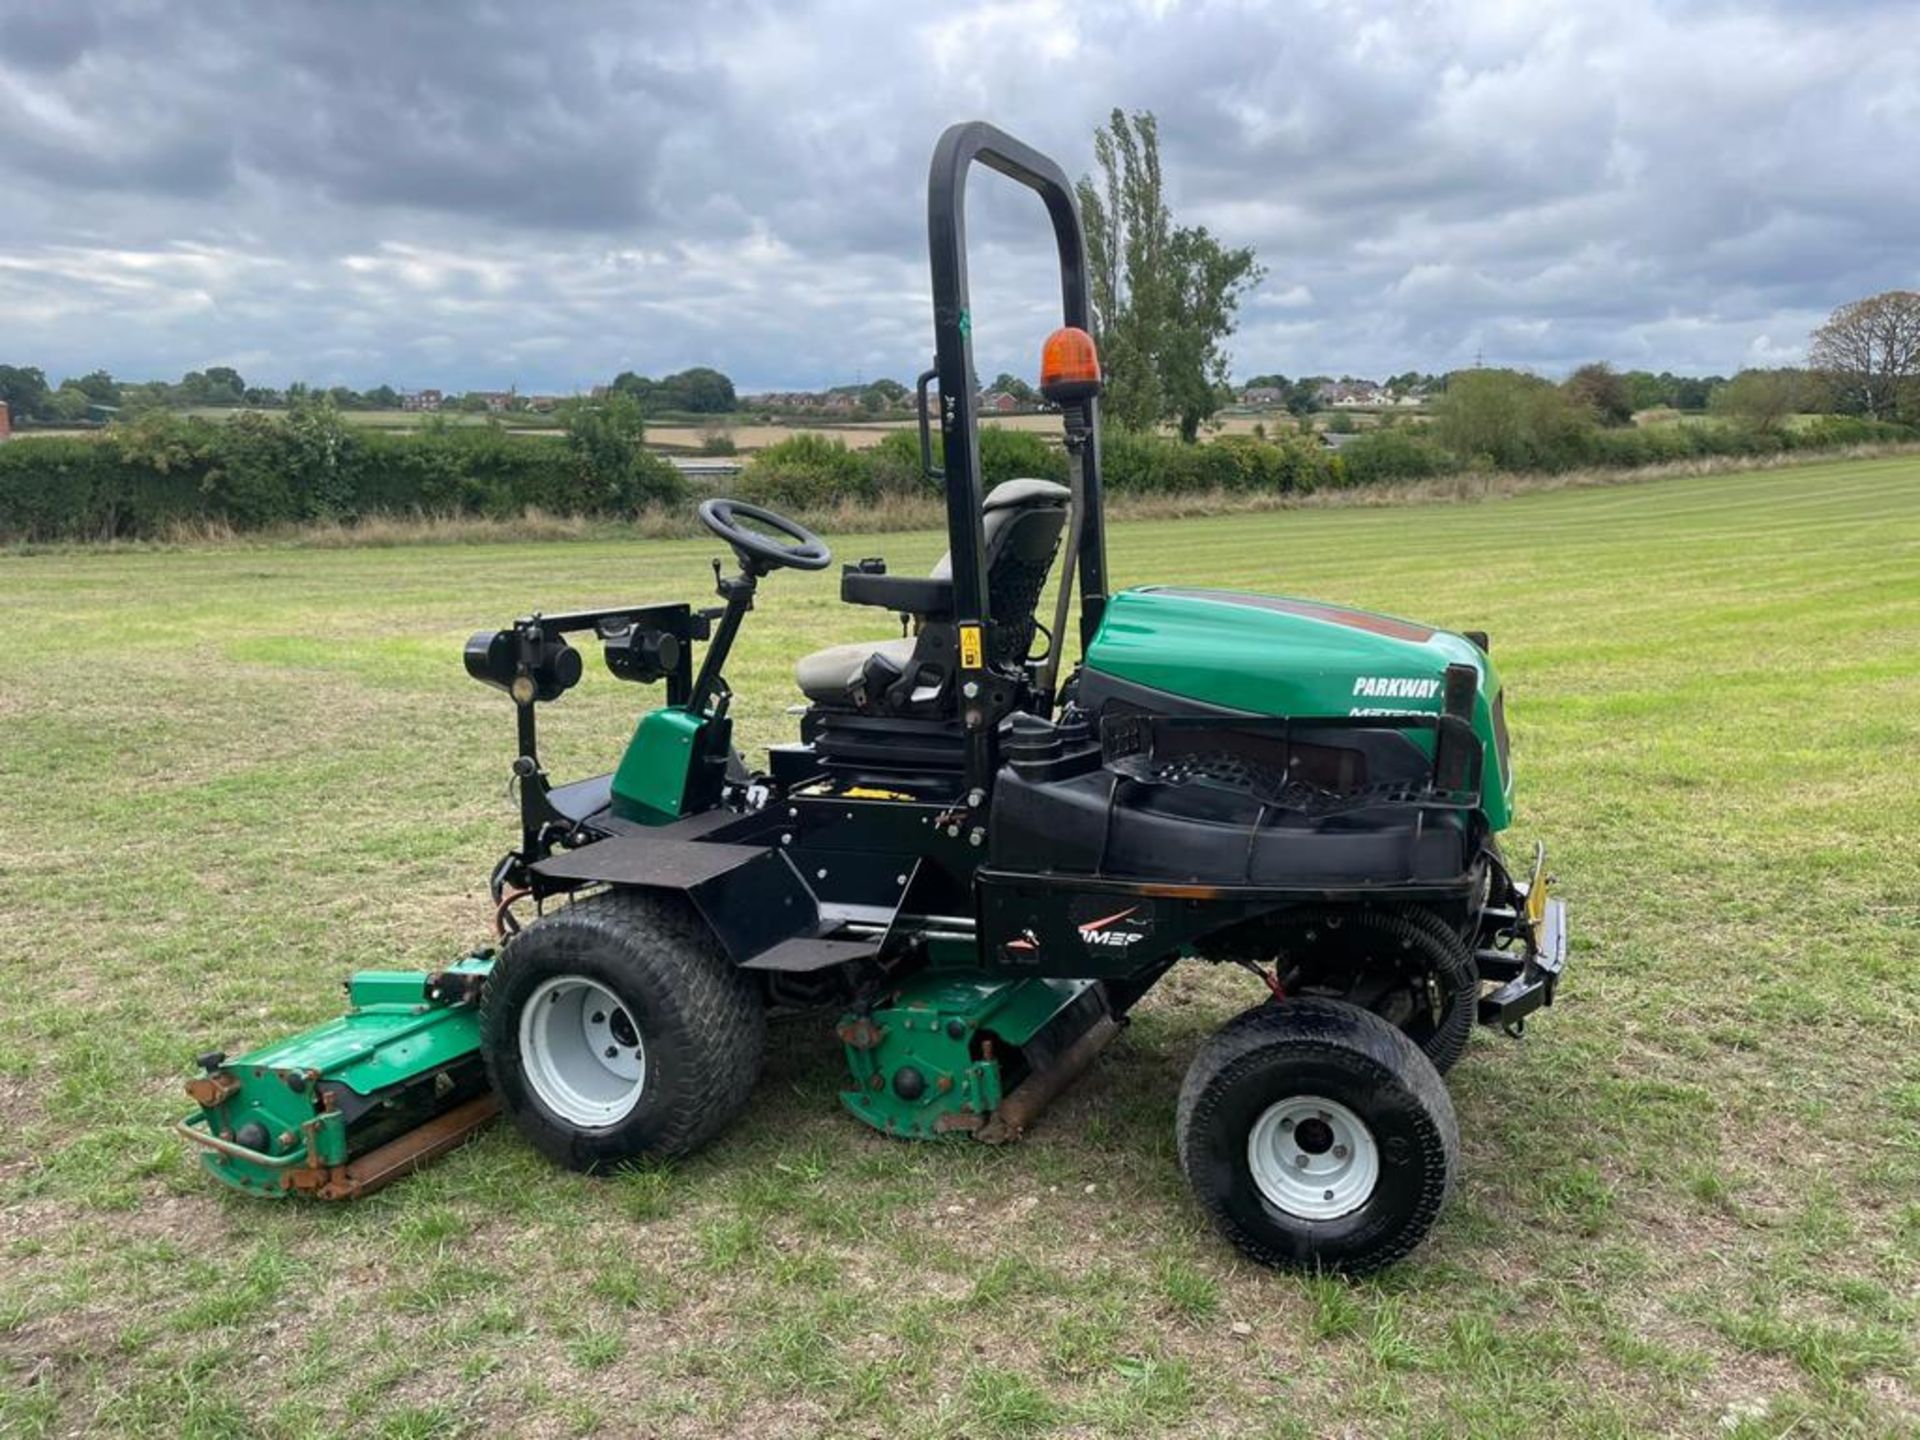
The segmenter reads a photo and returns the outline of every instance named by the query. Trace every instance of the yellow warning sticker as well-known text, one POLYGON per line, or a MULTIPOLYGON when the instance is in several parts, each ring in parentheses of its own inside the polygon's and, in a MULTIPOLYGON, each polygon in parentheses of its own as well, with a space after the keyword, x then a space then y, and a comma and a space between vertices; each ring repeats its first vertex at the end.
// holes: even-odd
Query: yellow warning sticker
POLYGON ((961 661, 963 669, 978 669, 982 667, 983 661, 982 633, 979 624, 964 624, 959 629, 961 661))

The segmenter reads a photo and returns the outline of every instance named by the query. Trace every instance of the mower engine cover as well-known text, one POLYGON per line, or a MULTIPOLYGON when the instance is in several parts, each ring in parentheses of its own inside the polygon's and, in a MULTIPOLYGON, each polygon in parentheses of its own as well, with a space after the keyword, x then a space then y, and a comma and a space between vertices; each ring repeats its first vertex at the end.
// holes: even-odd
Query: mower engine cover
MULTIPOLYGON (((1110 600, 1086 661, 1081 690, 1096 709, 1107 677, 1156 693, 1151 698, 1174 697, 1219 711, 1292 718, 1440 713, 1448 665, 1471 664, 1480 676, 1471 723, 1483 749, 1483 807, 1489 828, 1498 832, 1510 823, 1513 794, 1500 678, 1487 653, 1467 637, 1403 619, 1298 598, 1190 588, 1149 587, 1124 591, 1110 600)), ((1432 754, 1433 734, 1412 731, 1408 740, 1432 754)))

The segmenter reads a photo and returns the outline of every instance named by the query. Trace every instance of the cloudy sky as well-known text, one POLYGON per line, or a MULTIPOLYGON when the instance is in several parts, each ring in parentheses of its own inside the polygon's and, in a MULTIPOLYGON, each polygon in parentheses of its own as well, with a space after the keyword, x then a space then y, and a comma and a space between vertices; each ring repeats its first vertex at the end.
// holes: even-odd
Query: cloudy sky
MULTIPOLYGON (((1442 370, 1484 358, 1557 374, 1586 359, 1695 372, 1792 361, 1833 305, 1883 288, 1920 286, 1920 21, 1913 4, 1386 3, 889 5, 838 3, 429 4, 0 0, 0 361, 142 378, 231 363, 253 381, 572 390, 615 374, 718 364, 746 388, 801 387, 917 371, 931 347, 924 239, 925 162, 944 124, 987 117, 1085 172, 1094 129, 1114 105, 1157 112, 1175 216, 1256 249, 1268 270, 1233 344, 1236 374, 1442 370)), ((1053 303, 1044 223, 1025 195, 986 175, 973 188, 978 366, 1029 373, 1053 303)))

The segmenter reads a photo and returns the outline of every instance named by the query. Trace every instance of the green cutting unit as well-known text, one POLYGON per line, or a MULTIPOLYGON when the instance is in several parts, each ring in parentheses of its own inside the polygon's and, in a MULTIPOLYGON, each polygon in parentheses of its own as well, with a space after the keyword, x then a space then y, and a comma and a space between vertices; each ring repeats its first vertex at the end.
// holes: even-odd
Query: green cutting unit
POLYGON ((500 944, 440 971, 356 974, 344 1018, 237 1058, 209 1051, 188 1090, 199 1109, 179 1127, 217 1178, 251 1195, 353 1198, 444 1152, 503 1109, 526 1140, 583 1173, 685 1154, 715 1138, 752 1103, 770 1017, 824 1016, 846 1055, 845 1110, 870 1129, 907 1141, 1014 1141, 1105 1051, 1158 980, 1181 961, 1237 968, 1256 1001, 1198 1047, 1176 1106, 1178 1155, 1197 1199, 1229 1241, 1264 1264, 1368 1270, 1405 1256, 1433 1225, 1458 1169, 1458 1123, 1442 1079, 1479 1023, 1516 1031, 1555 995, 1568 933, 1538 850, 1519 874, 1500 851, 1515 796, 1502 683, 1485 637, 1305 599, 1200 588, 1107 589, 1098 414, 1101 374, 1091 332, 1085 248, 1071 185, 1055 163, 986 124, 946 132, 931 164, 929 218, 936 361, 918 383, 923 466, 945 496, 949 552, 929 575, 893 573, 879 557, 842 566, 839 594, 893 635, 798 656, 799 736, 751 770, 733 745, 726 663, 763 580, 781 568, 825 569, 829 547, 796 521, 744 502, 707 500, 699 518, 737 557, 711 608, 667 602, 529 615, 468 642, 465 669, 513 701, 521 833, 490 879, 500 944), (1042 348, 1042 391, 1059 413, 1070 479, 981 484, 963 202, 976 163, 1029 188, 1049 216, 1060 267, 1063 324, 1042 348), (540 760, 537 716, 583 678, 580 644, 597 646, 614 677, 663 691, 607 774, 556 785, 540 760), (1083 659, 1066 666, 1071 624, 1083 659), (1049 625, 1041 601, 1058 573, 1049 625))

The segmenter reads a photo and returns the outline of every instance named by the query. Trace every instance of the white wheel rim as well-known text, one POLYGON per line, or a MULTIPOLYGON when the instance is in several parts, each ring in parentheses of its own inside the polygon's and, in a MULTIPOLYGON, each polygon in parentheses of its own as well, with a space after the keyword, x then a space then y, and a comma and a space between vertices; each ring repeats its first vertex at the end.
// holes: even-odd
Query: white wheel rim
POLYGON ((1249 1168, 1256 1186, 1267 1201, 1288 1214, 1307 1220, 1331 1220, 1355 1211, 1371 1197, 1379 1176, 1378 1148, 1370 1129, 1346 1106, 1321 1096, 1293 1096, 1270 1105, 1252 1126, 1247 1147, 1249 1168))
POLYGON ((537 987, 520 1013, 519 1042, 524 1073, 539 1100, 563 1120, 582 1128, 601 1128, 617 1123, 634 1109, 644 1088, 646 1073, 645 1043, 626 1006, 606 987, 585 977, 569 975, 552 978, 537 987))

